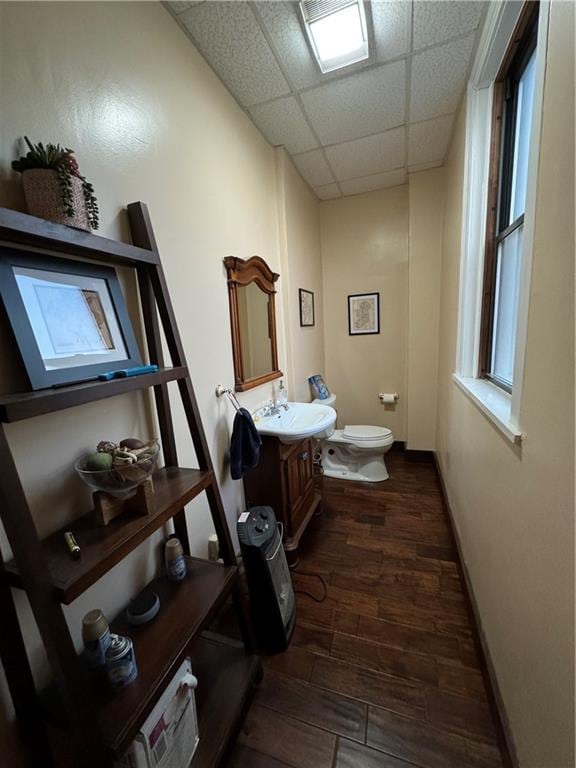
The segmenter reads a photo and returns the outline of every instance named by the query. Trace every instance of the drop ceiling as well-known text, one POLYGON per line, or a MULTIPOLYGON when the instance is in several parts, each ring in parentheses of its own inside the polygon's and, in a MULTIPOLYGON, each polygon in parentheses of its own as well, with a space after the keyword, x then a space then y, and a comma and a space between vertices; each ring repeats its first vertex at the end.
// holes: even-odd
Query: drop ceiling
POLYGON ((409 172, 442 166, 450 143, 456 111, 462 98, 486 3, 469 0, 376 0, 364 3, 369 23, 370 56, 367 60, 323 75, 311 52, 300 22, 298 3, 275 0, 255 2, 208 0, 201 2, 168 2, 167 7, 198 49, 272 146, 285 146, 299 171, 322 200, 403 184, 409 172))

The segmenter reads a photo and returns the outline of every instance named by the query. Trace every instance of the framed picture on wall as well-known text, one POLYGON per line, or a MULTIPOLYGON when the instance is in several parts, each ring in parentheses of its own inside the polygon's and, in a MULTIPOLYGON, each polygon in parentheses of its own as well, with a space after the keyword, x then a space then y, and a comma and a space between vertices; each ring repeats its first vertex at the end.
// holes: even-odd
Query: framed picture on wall
POLYGON ((309 327, 315 325, 314 302, 314 293, 304 289, 299 289, 300 327, 309 327))
POLYGON ((374 293, 348 295, 348 313, 349 335, 367 335, 380 333, 380 320, 379 293, 374 293))
POLYGON ((96 378, 100 374, 141 365, 142 361, 116 272, 113 268, 85 262, 50 257, 9 248, 0 248, 0 295, 33 390, 96 378))

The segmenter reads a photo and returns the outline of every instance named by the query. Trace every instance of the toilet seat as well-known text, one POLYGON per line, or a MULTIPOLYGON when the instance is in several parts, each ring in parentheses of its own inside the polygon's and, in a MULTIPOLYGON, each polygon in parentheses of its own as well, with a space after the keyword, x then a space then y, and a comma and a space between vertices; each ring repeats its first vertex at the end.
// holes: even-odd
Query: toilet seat
POLYGON ((339 429, 335 430, 326 440, 327 443, 335 443, 349 446, 355 450, 369 453, 374 452, 378 453, 380 449, 386 449, 390 447, 394 440, 391 430, 383 427, 357 425, 352 427, 347 427, 343 430, 339 429), (357 435, 355 438, 350 435, 357 435))
POLYGON ((348 439, 354 442, 358 442, 381 441, 391 436, 392 434, 391 430, 385 427, 364 425, 347 425, 342 432, 343 438, 348 439))

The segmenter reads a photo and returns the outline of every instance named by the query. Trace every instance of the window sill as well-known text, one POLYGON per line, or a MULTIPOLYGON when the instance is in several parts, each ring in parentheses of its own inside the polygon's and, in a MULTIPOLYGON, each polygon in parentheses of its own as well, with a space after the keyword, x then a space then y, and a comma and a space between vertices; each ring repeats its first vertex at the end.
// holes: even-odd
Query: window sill
POLYGON ((457 386, 463 391, 482 412, 505 436, 512 443, 519 444, 525 436, 516 425, 512 423, 510 415, 511 411, 511 396, 507 393, 488 381, 482 379, 463 377, 453 372, 452 377, 457 386))

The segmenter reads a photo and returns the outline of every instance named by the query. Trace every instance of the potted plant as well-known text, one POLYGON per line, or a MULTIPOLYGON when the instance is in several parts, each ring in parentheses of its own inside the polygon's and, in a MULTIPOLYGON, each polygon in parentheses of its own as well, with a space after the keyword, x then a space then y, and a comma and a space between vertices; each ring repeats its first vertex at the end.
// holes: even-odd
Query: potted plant
POLYGON ((15 171, 22 173, 24 191, 29 213, 39 217, 87 231, 98 228, 98 207, 93 187, 81 174, 73 150, 49 143, 45 147, 42 143, 32 144, 28 137, 24 137, 29 150, 25 156, 11 163, 15 171))

